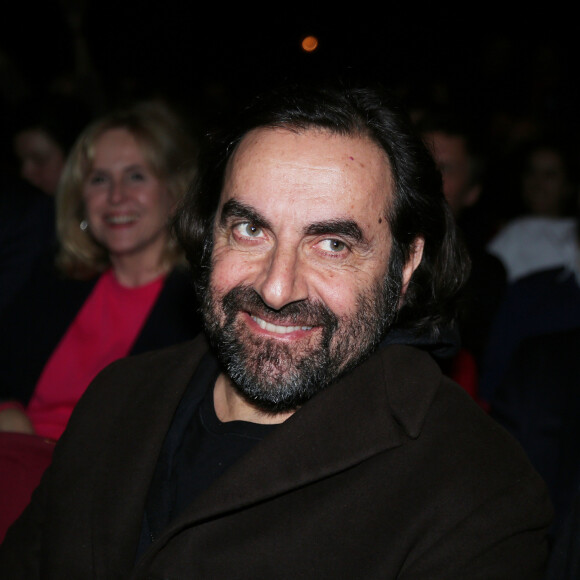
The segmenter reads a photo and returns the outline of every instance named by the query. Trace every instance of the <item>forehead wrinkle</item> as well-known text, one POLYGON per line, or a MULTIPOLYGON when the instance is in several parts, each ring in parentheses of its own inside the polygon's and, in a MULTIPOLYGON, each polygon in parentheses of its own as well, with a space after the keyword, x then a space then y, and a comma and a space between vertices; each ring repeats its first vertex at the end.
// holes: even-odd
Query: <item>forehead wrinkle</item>
MULTIPOLYGON (((249 133, 240 143, 231 157, 226 169, 226 182, 235 170, 238 174, 238 179, 244 178, 246 170, 254 164, 260 164, 262 175, 269 171, 280 172, 282 176, 278 174, 276 178, 284 177, 285 172, 293 180, 297 179, 296 169, 305 176, 317 174, 326 175, 328 180, 344 180, 343 167, 348 161, 348 157, 345 153, 342 160, 331 156, 318 159, 304 152, 303 156, 297 158, 295 154, 289 154, 286 149, 278 147, 276 149, 264 151, 260 148, 264 145, 260 134, 263 133, 267 140, 269 133, 281 133, 290 135, 298 139, 308 135, 311 131, 297 133, 284 129, 260 128, 249 133)), ((324 131, 313 131, 318 135, 332 140, 337 137, 332 133, 324 131)), ((307 187, 312 182, 312 177, 305 177, 301 184, 307 187)))
MULTIPOLYGON (((387 154, 373 142, 365 138, 340 136, 324 131, 292 133, 285 129, 262 128, 250 132, 238 145, 227 165, 222 196, 232 198, 238 193, 253 192, 262 200, 276 197, 281 189, 289 201, 308 198, 315 208, 320 200, 322 205, 328 197, 337 193, 349 197, 351 190, 356 193, 360 188, 367 189, 373 204, 367 209, 376 211, 378 222, 389 213, 392 202, 393 179, 387 154), (329 142, 335 141, 339 146, 337 156, 333 151, 327 152, 324 146, 319 148, 315 139, 303 140, 310 137, 322 138, 329 142), (285 141, 272 137, 281 135, 296 139, 296 143, 290 141, 287 148, 285 141), (367 148, 360 152, 360 144, 367 148), (366 150, 370 146, 375 154, 366 150), (378 191, 382 199, 377 198, 378 191)), ((331 226, 330 221, 337 219, 354 219, 350 212, 335 214, 330 206, 326 214, 317 212, 312 216, 316 222, 326 222, 331 232, 337 224, 331 226)), ((265 221, 263 215, 245 215, 249 218, 265 221)), ((301 232, 309 227, 302 218, 301 232)), ((364 237, 369 233, 358 222, 364 237)), ((311 229, 323 230, 327 227, 318 228, 313 225, 311 229)), ((375 216, 368 216, 371 222, 375 220, 375 216)), ((296 206, 295 212, 302 213, 296 206)))
POLYGON ((313 161, 308 159, 303 161, 299 159, 289 159, 279 158, 277 159, 270 160, 263 165, 275 167, 287 167, 293 169, 298 169, 307 173, 308 174, 317 173, 335 176, 336 175, 341 175, 341 167, 338 161, 333 159, 318 164, 314 164, 313 161))

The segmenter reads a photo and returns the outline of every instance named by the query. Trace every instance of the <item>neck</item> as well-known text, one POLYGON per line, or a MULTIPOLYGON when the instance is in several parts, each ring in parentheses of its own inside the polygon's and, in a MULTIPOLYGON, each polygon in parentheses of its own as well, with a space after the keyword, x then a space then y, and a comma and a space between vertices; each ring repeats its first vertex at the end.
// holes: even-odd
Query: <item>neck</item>
POLYGON ((152 260, 140 259, 137 257, 117 257, 111 256, 112 269, 117 280, 121 285, 129 288, 141 286, 147 284, 169 271, 169 264, 164 264, 160 259, 152 260))
POLYGON ((227 375, 221 373, 216 381, 214 389, 214 405, 216 414, 220 421, 225 422, 237 420, 261 424, 278 424, 287 420, 295 411, 273 414, 262 411, 258 409, 243 398, 235 388, 227 375))

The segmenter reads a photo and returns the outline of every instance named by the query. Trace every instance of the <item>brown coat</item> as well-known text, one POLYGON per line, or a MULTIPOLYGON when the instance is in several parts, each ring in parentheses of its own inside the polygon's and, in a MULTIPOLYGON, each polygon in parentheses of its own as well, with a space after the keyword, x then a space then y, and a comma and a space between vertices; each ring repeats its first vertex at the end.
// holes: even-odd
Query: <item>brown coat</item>
POLYGON ((207 347, 203 339, 114 363, 97 378, 78 406, 56 450, 54 460, 26 512, 9 533, 0 550, 0 578, 128 579, 163 578, 228 579, 351 579, 366 578, 504 580, 540 578, 547 555, 546 533, 552 517, 545 487, 513 440, 478 408, 460 388, 443 377, 429 355, 407 346, 386 346, 336 384, 320 393, 219 478, 180 515, 135 566, 134 560, 147 492, 156 460, 175 409, 191 375, 207 347))

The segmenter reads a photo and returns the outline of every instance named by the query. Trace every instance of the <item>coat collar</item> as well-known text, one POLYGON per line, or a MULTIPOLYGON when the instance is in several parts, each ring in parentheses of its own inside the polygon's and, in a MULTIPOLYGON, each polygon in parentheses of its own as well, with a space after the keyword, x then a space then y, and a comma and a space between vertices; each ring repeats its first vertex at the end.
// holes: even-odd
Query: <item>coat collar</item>
POLYGON ((119 396, 126 399, 116 401, 115 409, 119 409, 117 427, 110 430, 101 445, 102 453, 97 459, 98 480, 93 493, 92 515, 95 577, 121 577, 124 569, 128 573, 134 565, 133 556, 136 552, 145 504, 151 480, 165 437, 174 414, 194 371, 208 347, 204 337, 200 335, 197 339, 170 348, 148 353, 122 361, 125 369, 109 380, 118 382, 119 396), (131 389, 123 388, 126 381, 131 381, 131 389))
POLYGON ((160 549, 184 528, 218 517, 222 514, 246 507, 340 472, 374 455, 403 444, 406 439, 418 437, 441 378, 440 369, 429 355, 414 348, 401 345, 391 345, 382 348, 353 371, 317 395, 235 464, 203 493, 176 519, 144 556, 141 562, 143 566, 160 549))

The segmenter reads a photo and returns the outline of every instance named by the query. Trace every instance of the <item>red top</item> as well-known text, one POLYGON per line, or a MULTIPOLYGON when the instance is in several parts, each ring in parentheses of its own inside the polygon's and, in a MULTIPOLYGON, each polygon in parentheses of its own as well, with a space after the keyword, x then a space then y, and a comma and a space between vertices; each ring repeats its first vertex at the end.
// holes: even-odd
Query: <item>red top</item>
POLYGON ((58 440, 64 430, 75 405, 92 380, 105 366, 118 359, 128 355, 152 308, 162 288, 165 276, 160 277, 144 286, 129 288, 121 286, 110 269, 99 278, 96 285, 49 359, 43 370, 26 411, 38 435, 58 440))

